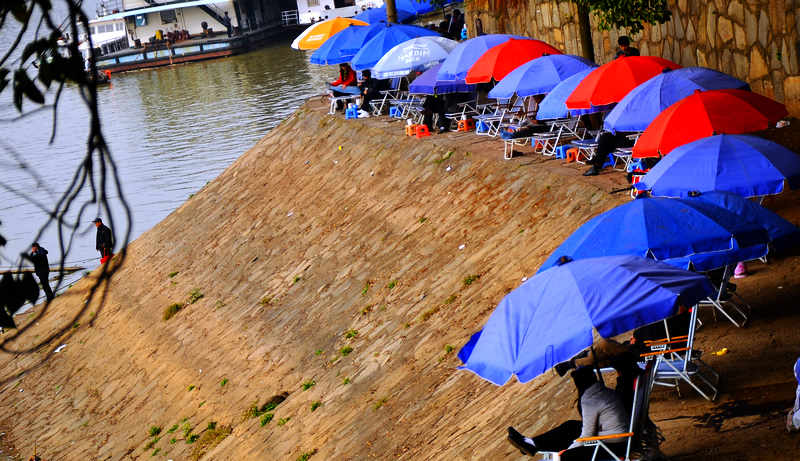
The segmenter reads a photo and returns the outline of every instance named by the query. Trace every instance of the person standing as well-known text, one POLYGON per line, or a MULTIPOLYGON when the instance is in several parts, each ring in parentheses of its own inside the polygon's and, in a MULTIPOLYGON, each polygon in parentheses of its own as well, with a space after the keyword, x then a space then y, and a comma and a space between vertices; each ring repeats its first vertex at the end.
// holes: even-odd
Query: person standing
POLYGON ((227 36, 230 38, 232 35, 233 30, 231 18, 229 16, 227 11, 225 11, 224 14, 224 21, 227 33, 227 36))
POLYGON ((34 271, 39 280, 48 301, 53 299, 54 295, 49 284, 49 263, 47 255, 48 251, 36 242, 32 243, 30 258, 34 265, 34 271))
POLYGON ((98 216, 93 222, 97 228, 96 239, 96 249, 101 255, 101 263, 105 263, 112 255, 113 243, 113 237, 111 229, 103 224, 102 220, 98 216))

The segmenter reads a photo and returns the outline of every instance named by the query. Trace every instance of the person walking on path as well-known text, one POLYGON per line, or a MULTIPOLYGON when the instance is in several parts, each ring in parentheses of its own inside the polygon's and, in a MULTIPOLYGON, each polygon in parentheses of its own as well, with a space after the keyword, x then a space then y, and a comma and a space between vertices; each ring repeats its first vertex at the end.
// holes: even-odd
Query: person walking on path
POLYGON ((47 255, 48 251, 36 242, 32 243, 30 258, 34 265, 34 271, 39 280, 48 301, 53 299, 54 295, 49 284, 49 264, 47 255))
POLYGON ((113 243, 113 237, 111 229, 103 224, 102 220, 99 217, 92 221, 95 225, 97 229, 96 238, 96 249, 101 255, 101 263, 105 263, 112 255, 113 243))

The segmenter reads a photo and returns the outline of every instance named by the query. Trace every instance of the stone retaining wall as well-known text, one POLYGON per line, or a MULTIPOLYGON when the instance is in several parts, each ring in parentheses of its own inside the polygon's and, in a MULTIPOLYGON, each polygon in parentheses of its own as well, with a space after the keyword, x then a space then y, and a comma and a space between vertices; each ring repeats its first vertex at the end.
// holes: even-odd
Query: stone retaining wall
MULTIPOLYGON (((754 91, 784 102, 792 115, 800 117, 800 70, 798 66, 798 49, 800 45, 800 0, 716 0, 704 2, 687 0, 669 0, 672 18, 668 23, 653 26, 647 25, 641 33, 631 37, 643 55, 655 55, 670 59, 684 66, 703 66, 718 69, 748 82, 754 91)), ((578 36, 577 11, 574 3, 568 1, 546 0, 465 0, 465 7, 470 34, 474 34, 475 18, 481 18, 485 33, 513 33, 534 37, 548 42, 571 54, 582 54, 578 36)), ((623 30, 600 31, 592 17, 593 41, 597 63, 603 64, 615 56, 617 36, 626 34, 623 30)))

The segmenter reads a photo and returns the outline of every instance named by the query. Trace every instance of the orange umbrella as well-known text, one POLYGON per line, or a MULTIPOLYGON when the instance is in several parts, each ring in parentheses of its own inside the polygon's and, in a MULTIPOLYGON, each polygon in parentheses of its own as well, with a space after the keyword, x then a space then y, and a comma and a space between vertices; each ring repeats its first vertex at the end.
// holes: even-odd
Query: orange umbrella
POLYGON ((597 68, 582 80, 566 100, 567 109, 589 109, 593 106, 603 106, 618 102, 634 88, 660 73, 665 69, 676 69, 682 67, 671 61, 656 56, 631 56, 618 58, 597 68))
POLYGON ((351 25, 357 25, 366 26, 368 23, 356 19, 337 17, 332 19, 327 20, 311 25, 296 38, 290 46, 295 49, 306 50, 317 49, 330 37, 351 25))
POLYGON ((749 91, 738 89, 699 91, 671 105, 657 116, 638 139, 633 149, 633 158, 656 157, 665 155, 675 148, 698 139, 718 134, 739 134, 763 130, 789 114, 784 105, 771 99, 749 91))
POLYGON ((551 55, 562 54, 559 50, 540 40, 511 38, 503 43, 489 49, 472 65, 466 76, 466 84, 472 84, 489 82, 493 79, 499 81, 516 68, 532 60, 547 54, 551 55))

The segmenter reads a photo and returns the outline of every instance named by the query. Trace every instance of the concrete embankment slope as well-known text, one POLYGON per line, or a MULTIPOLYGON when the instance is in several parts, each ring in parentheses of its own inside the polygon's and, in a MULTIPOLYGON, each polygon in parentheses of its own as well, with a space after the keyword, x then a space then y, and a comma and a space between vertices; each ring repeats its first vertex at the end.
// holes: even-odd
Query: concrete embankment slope
MULTIPOLYGON (((31 370, 0 388, 0 423, 25 458, 36 445, 46 459, 190 459, 204 455, 207 460, 292 460, 316 450, 315 459, 506 459, 519 456, 505 440, 505 426, 517 423, 532 432, 576 416, 572 386, 551 374, 526 385, 493 386, 466 372, 455 371, 457 349, 479 328, 504 294, 517 286, 580 223, 625 199, 553 163, 527 158, 509 163, 456 135, 419 140, 397 136, 401 126, 373 119, 353 122, 330 117, 310 102, 269 134, 216 179, 129 247, 129 257, 114 278, 105 307, 91 306, 66 341, 65 349, 36 367, 47 351, 21 355, 0 354, 4 377, 31 370), (266 424, 245 415, 252 404, 262 405, 281 393, 289 393, 266 424), (204 437, 210 422, 233 429, 218 445, 204 437), (166 307, 203 294, 165 322, 162 317, 166 307), (158 436, 147 435, 153 426, 162 428, 158 436), (201 439, 187 444, 194 433, 201 439)), ((52 311, 21 340, 9 345, 18 348, 62 324, 81 307, 87 281, 56 300, 52 311)))

